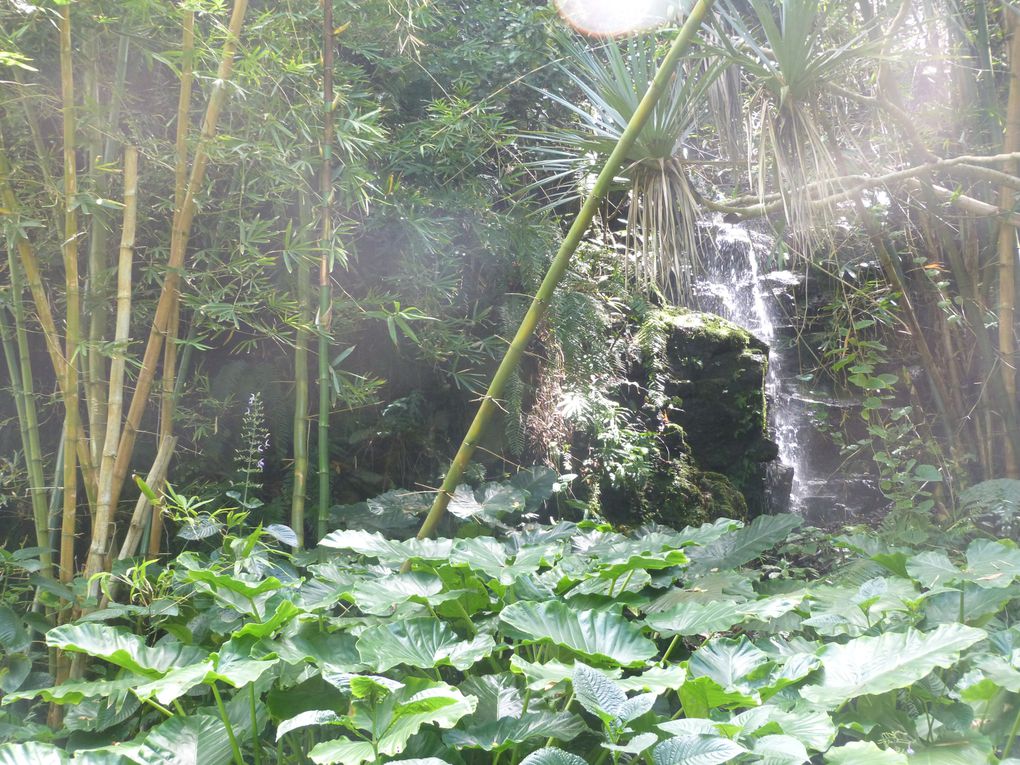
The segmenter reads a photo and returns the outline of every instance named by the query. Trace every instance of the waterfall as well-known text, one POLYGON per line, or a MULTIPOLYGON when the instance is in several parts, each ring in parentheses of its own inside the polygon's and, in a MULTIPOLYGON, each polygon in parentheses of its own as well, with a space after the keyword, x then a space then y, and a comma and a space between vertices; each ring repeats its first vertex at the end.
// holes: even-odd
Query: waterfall
MULTIPOLYGON (((762 272, 775 246, 774 237, 743 224, 727 223, 720 216, 710 224, 709 230, 714 243, 711 256, 705 257, 704 271, 698 281, 697 297, 700 307, 718 314, 748 330, 770 347, 770 357, 766 382, 766 394, 769 405, 770 436, 778 446, 778 465, 770 466, 769 482, 775 494, 785 494, 788 486, 790 510, 799 511, 809 491, 810 471, 809 456, 800 445, 799 432, 811 426, 810 402, 800 395, 796 354, 784 353, 783 344, 790 345, 794 339, 783 335, 778 328, 790 326, 790 320, 783 315, 776 293, 788 292, 800 279, 789 271, 762 272)), ((782 498, 776 498, 780 510, 786 504, 782 498)))

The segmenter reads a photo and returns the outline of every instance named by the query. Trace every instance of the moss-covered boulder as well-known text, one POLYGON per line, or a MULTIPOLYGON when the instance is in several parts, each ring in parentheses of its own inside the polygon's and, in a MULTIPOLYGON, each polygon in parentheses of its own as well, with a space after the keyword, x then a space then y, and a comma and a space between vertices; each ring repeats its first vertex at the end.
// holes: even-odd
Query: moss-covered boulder
POLYGON ((768 439, 765 388, 769 348, 743 328, 717 316, 680 309, 656 309, 650 313, 633 337, 629 378, 632 384, 620 392, 620 403, 632 410, 654 436, 644 469, 626 476, 604 476, 599 485, 601 505, 606 515, 619 522, 655 521, 675 526, 700 523, 720 516, 743 518, 763 511, 766 465, 777 457, 777 446, 768 439))

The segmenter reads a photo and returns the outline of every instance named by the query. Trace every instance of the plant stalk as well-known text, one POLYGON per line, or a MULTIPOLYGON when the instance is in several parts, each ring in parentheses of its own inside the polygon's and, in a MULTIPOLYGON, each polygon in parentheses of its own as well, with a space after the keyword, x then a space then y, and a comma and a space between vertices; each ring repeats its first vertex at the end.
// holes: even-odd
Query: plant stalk
MULTIPOLYGON (((478 442, 498 407, 497 403, 508 380, 512 377, 526 348, 547 310, 556 289, 566 272, 573 254, 577 249, 619 170, 662 94, 668 86, 680 61, 692 44, 696 34, 715 0, 699 0, 691 10, 629 122, 598 176, 592 190, 570 228, 497 370, 427 515, 417 535, 420 540, 433 534, 444 515, 464 471, 470 462, 478 442)), ((409 569, 409 562, 405 562, 404 570, 409 569)))

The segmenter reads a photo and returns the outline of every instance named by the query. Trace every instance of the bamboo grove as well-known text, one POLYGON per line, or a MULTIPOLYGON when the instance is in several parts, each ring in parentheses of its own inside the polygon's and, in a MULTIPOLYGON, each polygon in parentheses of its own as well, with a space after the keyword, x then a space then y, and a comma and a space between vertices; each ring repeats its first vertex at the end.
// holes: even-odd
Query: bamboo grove
MULTIPOLYGON (((160 489, 177 462, 195 457, 181 448, 182 398, 199 377, 197 355, 269 346, 286 361, 290 440, 284 505, 300 543, 325 536, 339 483, 333 440, 344 409, 379 405, 375 344, 414 348, 416 362, 443 377, 462 409, 445 444, 452 450, 480 395, 482 403, 420 534, 429 536, 502 403, 503 394, 592 220, 612 229, 605 193, 629 191, 631 242, 653 242, 664 227, 672 233, 656 252, 674 248, 647 288, 683 302, 678 285, 697 281, 695 216, 765 219, 782 233, 791 262, 801 265, 847 243, 869 250, 895 300, 894 336, 923 373, 901 379, 944 466, 966 482, 1020 474, 1020 418, 1016 372, 1016 276, 1020 142, 1020 38, 1012 5, 897 2, 823 5, 815 1, 696 4, 678 28, 661 30, 661 42, 676 40, 644 102, 646 80, 609 68, 605 61, 634 62, 626 40, 567 41, 556 14, 537 2, 467 8, 457 3, 279 3, 133 2, 14 3, 3 9, 0 189, 5 251, 0 319, 6 376, 24 467, 25 498, 46 575, 68 587, 84 577, 88 604, 99 600, 99 575, 139 553, 158 557, 166 541, 160 489), (545 248, 552 209, 570 228, 555 260, 543 249, 538 259, 547 280, 525 279, 517 256, 513 282, 535 300, 501 365, 507 334, 487 323, 485 337, 461 343, 475 314, 443 315, 476 268, 467 265, 421 309, 372 266, 377 254, 421 245, 434 257, 460 246, 440 226, 470 228, 454 214, 463 199, 431 200, 443 178, 463 185, 480 210, 545 248), (496 57, 475 81, 427 35, 442 23, 466 18, 449 47, 499 39, 506 18, 526 19, 531 37, 502 38, 525 68, 496 57), (570 188, 604 168, 580 213, 556 196, 549 175, 570 188), (627 97, 599 104, 612 85, 627 97), (659 201, 644 194, 661 178, 659 201)), ((434 488, 441 458, 418 471, 422 484, 434 488)), ((490 249, 509 260, 516 242, 490 249)))

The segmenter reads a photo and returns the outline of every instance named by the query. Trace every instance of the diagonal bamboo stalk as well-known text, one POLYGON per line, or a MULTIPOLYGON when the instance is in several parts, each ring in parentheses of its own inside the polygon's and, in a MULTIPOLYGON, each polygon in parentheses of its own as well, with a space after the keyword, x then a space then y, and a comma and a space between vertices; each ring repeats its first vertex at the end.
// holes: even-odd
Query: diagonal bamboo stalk
MULTIPOLYGON (((181 86, 178 100, 175 148, 175 180, 174 210, 177 215, 185 201, 187 186, 187 139, 190 120, 190 105, 193 82, 194 38, 194 10, 185 10, 182 23, 182 54, 181 86)), ((176 403, 177 343, 180 321, 180 296, 175 293, 164 351, 164 359, 162 376, 159 427, 159 439, 161 443, 173 434, 173 421, 176 403)))
MULTIPOLYGON (((417 535, 420 540, 431 535, 442 518, 465 469, 469 464, 479 440, 497 408, 497 402, 546 311, 556 289, 609 188, 657 102, 669 84, 681 60, 693 42, 696 34, 713 5, 713 0, 699 0, 691 10, 617 144, 607 159, 579 213, 571 226, 495 374, 474 418, 435 498, 430 510, 417 535)), ((409 569, 409 560, 402 568, 409 569)))
MULTIPOLYGON (((88 581, 97 573, 106 569, 107 560, 112 542, 113 515, 114 507, 112 503, 114 469, 120 439, 127 346, 130 339, 130 325, 132 294, 132 261, 136 226, 137 198, 138 154, 134 147, 128 146, 124 150, 123 173, 123 220, 118 262, 117 293, 114 343, 118 353, 111 362, 107 405, 106 429, 101 459, 94 529, 85 569, 85 576, 88 581)), ((89 584, 90 596, 95 597, 98 593, 98 580, 89 584)))
POLYGON ((232 75, 235 54, 247 6, 247 0, 235 0, 212 93, 208 102, 198 143, 196 147, 187 189, 180 211, 175 213, 172 225, 170 250, 164 281, 121 438, 114 470, 112 503, 115 507, 129 469, 138 431, 154 381, 159 358, 167 333, 186 255, 188 240, 196 210, 195 198, 202 188, 208 159, 207 150, 215 135, 220 114, 227 97, 227 87, 232 75))

